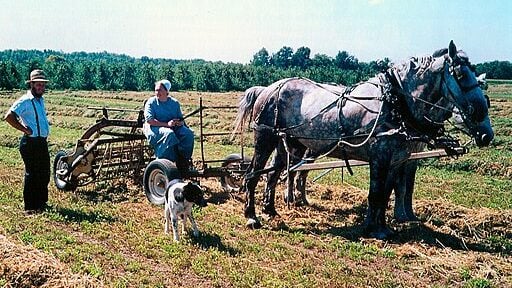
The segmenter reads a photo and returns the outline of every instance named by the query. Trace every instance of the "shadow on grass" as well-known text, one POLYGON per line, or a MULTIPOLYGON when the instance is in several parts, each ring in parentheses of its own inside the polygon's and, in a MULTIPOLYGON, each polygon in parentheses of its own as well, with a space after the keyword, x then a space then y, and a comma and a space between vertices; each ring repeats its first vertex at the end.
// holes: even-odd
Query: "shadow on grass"
MULTIPOLYGON (((506 240, 508 234, 498 237, 482 239, 475 239, 470 236, 464 235, 453 235, 456 233, 446 233, 437 231, 421 222, 414 222, 399 224, 391 222, 390 226, 396 233, 385 241, 394 244, 417 243, 425 244, 441 248, 449 248, 454 250, 467 251, 484 252, 498 254, 512 255, 512 242, 506 240)), ((336 209, 333 215, 326 213, 327 221, 321 225, 314 223, 306 223, 307 226, 297 227, 288 226, 284 221, 280 221, 270 229, 276 231, 286 231, 292 233, 297 233, 320 235, 330 235, 344 238, 351 241, 360 241, 361 237, 366 237, 365 232, 365 228, 363 224, 367 206, 366 204, 360 204, 347 209, 336 209), (332 222, 343 223, 349 223, 342 227, 331 225, 332 222), (351 219, 350 224, 347 219, 351 219)), ((321 207, 317 207, 321 210, 326 210, 321 207)))
POLYGON ((241 252, 237 249, 235 249, 231 247, 229 247, 223 244, 221 238, 217 235, 208 234, 201 232, 201 235, 197 238, 193 238, 193 243, 197 245, 203 249, 204 250, 209 250, 213 248, 216 249, 221 252, 226 253, 230 256, 236 256, 241 252))
POLYGON ((223 204, 227 202, 231 199, 236 199, 239 201, 241 201, 239 197, 244 197, 244 193, 231 192, 233 193, 225 192, 218 193, 216 192, 211 192, 207 191, 208 195, 209 193, 211 195, 205 200, 209 203, 216 204, 216 205, 223 204))
POLYGON ((56 207, 58 208, 53 209, 54 212, 62 216, 66 221, 73 222, 87 222, 92 223, 103 222, 112 223, 116 221, 117 219, 111 216, 102 214, 94 211, 88 212, 84 212, 84 211, 66 208, 62 208, 56 207))
POLYGON ((308 206, 317 212, 322 213, 325 219, 320 225, 315 221, 307 221, 301 224, 301 227, 294 227, 293 224, 287 224, 286 221, 279 218, 272 218, 268 220, 271 227, 270 229, 274 231, 286 231, 292 233, 310 234, 319 235, 330 235, 338 237, 342 237, 352 241, 356 241, 363 235, 364 227, 360 224, 353 224, 356 223, 363 223, 367 205, 364 203, 352 206, 348 209, 344 209, 338 208, 334 210, 330 209, 315 204, 308 206), (345 226, 339 227, 329 224, 333 222, 342 223, 349 223, 345 226))
POLYGON ((398 244, 414 242, 426 244, 443 248, 450 248, 454 250, 473 251, 478 252, 497 253, 509 255, 512 255, 512 246, 506 245, 501 245, 504 243, 496 243, 492 242, 488 239, 474 239, 470 237, 465 237, 436 231, 420 222, 411 222, 413 223, 401 224, 402 229, 398 231, 390 241, 398 244))
POLYGON ((107 202, 118 203, 125 202, 129 200, 134 197, 137 197, 138 192, 142 193, 142 187, 140 191, 134 191, 127 188, 126 184, 114 185, 108 185, 100 183, 104 185, 97 185, 99 186, 92 189, 79 189, 75 191, 75 195, 80 198, 94 203, 107 202))

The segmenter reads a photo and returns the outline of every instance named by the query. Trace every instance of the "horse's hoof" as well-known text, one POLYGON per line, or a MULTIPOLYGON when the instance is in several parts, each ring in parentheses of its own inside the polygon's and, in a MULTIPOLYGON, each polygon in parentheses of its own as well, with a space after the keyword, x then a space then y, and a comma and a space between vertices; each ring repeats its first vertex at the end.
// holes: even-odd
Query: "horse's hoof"
POLYGON ((292 197, 288 197, 287 196, 283 197, 283 199, 285 204, 292 203, 296 202, 295 201, 295 199, 292 195, 292 197))
POLYGON ((296 207, 298 207, 309 206, 309 202, 305 199, 300 198, 296 198, 299 199, 294 203, 296 207))
POLYGON ((382 226, 384 227, 377 227, 374 229, 366 229, 366 235, 370 238, 374 238, 380 240, 385 240, 394 235, 395 233, 393 230, 386 226, 382 226))
POLYGON ((395 214, 394 219, 399 223, 417 222, 421 221, 420 220, 420 219, 414 215, 404 215, 396 216, 395 214))
POLYGON ((276 208, 270 208, 264 207, 262 210, 262 212, 270 217, 274 217, 279 215, 275 209, 276 208))
POLYGON ((258 229, 262 227, 262 225, 260 221, 254 218, 249 218, 246 224, 246 227, 250 229, 258 229))
POLYGON ((408 220, 407 218, 407 222, 418 222, 421 220, 413 213, 408 213, 407 216, 408 220))

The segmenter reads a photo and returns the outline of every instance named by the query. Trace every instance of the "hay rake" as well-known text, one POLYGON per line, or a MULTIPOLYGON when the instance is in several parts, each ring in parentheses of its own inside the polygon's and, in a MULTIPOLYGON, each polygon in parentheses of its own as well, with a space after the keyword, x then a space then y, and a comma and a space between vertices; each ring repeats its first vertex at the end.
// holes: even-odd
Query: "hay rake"
POLYGON ((132 177, 138 184, 142 182, 146 196, 151 203, 160 204, 164 203, 165 189, 168 182, 176 178, 193 179, 213 177, 219 177, 221 185, 226 192, 233 192, 240 188, 243 174, 249 164, 249 158, 243 156, 243 144, 241 140, 241 154, 231 154, 223 159, 215 160, 205 160, 204 145, 206 137, 226 135, 226 132, 214 132, 204 133, 203 128, 203 111, 207 109, 236 109, 236 106, 204 106, 200 97, 199 108, 186 115, 184 119, 199 113, 200 121, 200 131, 199 135, 201 154, 201 164, 191 170, 183 171, 178 170, 175 163, 165 159, 155 159, 153 149, 148 143, 142 131, 144 120, 143 110, 122 109, 118 108, 89 107, 89 109, 102 110, 102 116, 96 123, 86 130, 77 142, 73 151, 69 153, 62 150, 57 153, 54 160, 54 181, 57 188, 66 191, 70 191, 89 184, 102 181, 132 177), (109 118, 109 112, 137 113, 137 120, 122 120, 109 118), (220 164, 220 166, 209 166, 214 163, 220 164))

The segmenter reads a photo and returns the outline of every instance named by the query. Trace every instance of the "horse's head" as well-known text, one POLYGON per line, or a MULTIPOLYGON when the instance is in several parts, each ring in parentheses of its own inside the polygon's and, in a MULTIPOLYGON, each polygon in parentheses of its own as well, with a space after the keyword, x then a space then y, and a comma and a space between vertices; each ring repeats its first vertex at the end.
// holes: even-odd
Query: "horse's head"
POLYGON ((481 84, 476 76, 466 55, 463 51, 457 51, 455 44, 451 40, 447 53, 440 57, 442 60, 443 75, 441 85, 442 94, 453 104, 460 115, 467 131, 475 140, 477 145, 480 147, 489 145, 494 136, 489 117, 489 103, 481 88, 481 84))

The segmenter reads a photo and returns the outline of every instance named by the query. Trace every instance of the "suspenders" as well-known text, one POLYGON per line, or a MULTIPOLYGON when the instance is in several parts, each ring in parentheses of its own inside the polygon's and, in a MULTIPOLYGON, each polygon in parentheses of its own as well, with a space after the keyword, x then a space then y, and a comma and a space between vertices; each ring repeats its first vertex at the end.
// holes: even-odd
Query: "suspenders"
POLYGON ((39 137, 41 135, 40 132, 40 127, 38 115, 36 107, 35 106, 34 99, 35 98, 31 99, 31 101, 35 114, 36 121, 37 125, 37 132, 38 132, 37 136, 39 137))

